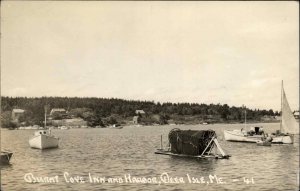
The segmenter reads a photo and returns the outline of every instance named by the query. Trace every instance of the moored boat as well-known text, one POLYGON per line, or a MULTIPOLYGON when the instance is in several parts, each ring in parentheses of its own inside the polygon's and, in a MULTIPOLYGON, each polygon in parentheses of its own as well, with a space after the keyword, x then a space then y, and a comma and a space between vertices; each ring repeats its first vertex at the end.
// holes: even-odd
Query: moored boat
POLYGON ((179 157, 187 157, 201 159, 208 158, 223 159, 227 159, 231 156, 227 154, 221 147, 217 139, 215 131, 209 130, 182 130, 175 128, 170 131, 168 136, 169 140, 169 146, 167 149, 163 149, 162 142, 162 135, 161 138, 161 148, 156 150, 155 154, 167 155, 179 157))
POLYGON ((277 130, 275 134, 274 132, 272 135, 272 139, 273 137, 272 143, 281 144, 292 144, 294 141, 294 135, 299 135, 299 122, 298 124, 289 105, 283 86, 283 82, 282 81, 281 92, 281 115, 280 126, 280 130, 277 130))
MULTIPOLYGON (((233 130, 224 130, 224 137, 226 141, 243 142, 245 142, 256 143, 256 142, 261 140, 264 136, 263 134, 256 133, 252 133, 253 131, 233 130)), ((256 129, 258 128, 260 127, 256 127, 256 129)))
POLYGON ((246 130, 247 128, 247 111, 245 107, 245 120, 244 122, 245 126, 239 130, 224 130, 224 137, 226 141, 241 142, 246 142, 255 143, 265 138, 265 135, 262 127, 251 127, 250 130, 246 130))
POLYGON ((261 140, 257 142, 257 145, 260 146, 271 146, 272 143, 269 141, 263 140, 265 141, 261 140))
POLYGON ((31 148, 41 149, 56 148, 58 147, 59 140, 60 139, 54 136, 50 134, 52 133, 48 130, 40 130, 35 132, 33 137, 29 140, 29 144, 31 148))
POLYGON ((293 144, 294 140, 293 142, 293 137, 295 137, 291 134, 278 133, 274 133, 270 136, 272 136, 272 143, 277 144, 293 144))
MULTIPOLYGON (((34 135, 33 137, 29 139, 29 144, 31 148, 41 149, 56 148, 58 147, 59 142, 59 138, 54 136, 51 133, 51 131, 48 127, 48 130, 41 130, 35 131, 34 135)), ((46 116, 47 110, 47 106, 45 106, 45 115, 44 128, 47 129, 47 123, 46 125, 47 120, 46 116)))
POLYGON ((119 124, 113 124, 113 125, 108 128, 117 129, 122 129, 124 127, 119 124))
POLYGON ((0 164, 9 164, 12 157, 13 153, 9 151, 1 151, 0 162, 0 164))

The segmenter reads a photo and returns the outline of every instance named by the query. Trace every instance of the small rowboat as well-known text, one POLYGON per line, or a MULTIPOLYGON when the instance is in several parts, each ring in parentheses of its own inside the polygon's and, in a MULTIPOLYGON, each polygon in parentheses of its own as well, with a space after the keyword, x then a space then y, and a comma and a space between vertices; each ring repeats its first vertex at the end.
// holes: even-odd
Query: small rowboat
POLYGON ((9 164, 11 158, 13 154, 12 152, 8 151, 1 151, 0 163, 3 164, 9 164))
POLYGON ((272 143, 267 141, 257 141, 257 145, 260 146, 271 146, 272 143))
POLYGON ((118 124, 115 124, 111 126, 108 128, 115 129, 122 129, 124 127, 118 124))

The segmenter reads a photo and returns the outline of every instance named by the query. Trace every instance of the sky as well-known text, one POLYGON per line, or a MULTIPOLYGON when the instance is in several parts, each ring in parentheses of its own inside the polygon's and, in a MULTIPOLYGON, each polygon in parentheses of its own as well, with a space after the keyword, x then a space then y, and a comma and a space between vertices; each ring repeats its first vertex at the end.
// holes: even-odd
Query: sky
POLYGON ((102 2, 92 1, 87 2, 79 1, 2 1, 1 6, 1 96, 25 96, 30 97, 53 96, 99 97, 138 100, 146 100, 158 102, 180 102, 226 104, 230 106, 240 106, 245 105, 249 108, 280 110, 281 90, 281 81, 283 80, 285 92, 292 110, 298 110, 299 103, 299 3, 295 1, 283 2, 194 2, 162 2, 154 1, 124 2, 106 1, 102 2))

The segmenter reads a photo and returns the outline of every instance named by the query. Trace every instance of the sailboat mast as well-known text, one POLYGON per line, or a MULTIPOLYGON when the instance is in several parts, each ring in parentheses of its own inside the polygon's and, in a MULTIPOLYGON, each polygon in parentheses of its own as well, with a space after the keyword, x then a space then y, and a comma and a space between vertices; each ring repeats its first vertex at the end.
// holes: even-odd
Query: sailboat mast
POLYGON ((245 113, 244 116, 244 127, 246 130, 246 126, 247 120, 246 122, 247 115, 246 117, 247 114, 246 107, 243 103, 242 108, 243 108, 245 113))
POLYGON ((46 115, 47 109, 45 105, 44 110, 45 110, 44 114, 45 112, 44 121, 44 127, 46 130, 46 115))
POLYGON ((44 127, 46 130, 47 122, 46 124, 47 120, 47 111, 49 107, 50 106, 46 104, 44 107, 44 127))
POLYGON ((247 120, 246 122, 247 115, 246 106, 245 108, 245 128, 246 130, 246 126, 247 120))
POLYGON ((283 81, 282 79, 281 90, 281 110, 280 114, 281 112, 280 123, 280 134, 282 131, 282 116, 283 118, 282 113, 282 109, 283 105, 282 107, 283 101, 282 102, 283 96, 283 81))

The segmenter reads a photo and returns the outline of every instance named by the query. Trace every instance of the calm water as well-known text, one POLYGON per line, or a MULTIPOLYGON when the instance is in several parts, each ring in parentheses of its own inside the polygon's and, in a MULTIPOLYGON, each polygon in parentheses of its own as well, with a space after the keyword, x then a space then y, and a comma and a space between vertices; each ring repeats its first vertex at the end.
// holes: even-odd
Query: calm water
MULTIPOLYGON (((299 168, 299 142, 295 145, 273 145, 269 147, 260 147, 250 143, 238 143, 226 142, 223 137, 223 129, 239 129, 244 126, 240 124, 233 125, 216 124, 212 125, 155 126, 143 127, 126 127, 120 130, 114 129, 85 129, 53 130, 52 132, 61 139, 59 148, 43 151, 29 148, 28 138, 33 134, 34 130, 16 130, 12 131, 6 130, 1 130, 1 148, 12 150, 14 154, 10 165, 1 167, 1 181, 3 190, 95 190, 298 190, 297 184, 299 168), (185 129, 211 129, 216 131, 222 148, 233 157, 228 160, 217 160, 213 159, 205 160, 186 159, 154 154, 155 149, 160 147, 160 135, 163 134, 164 140, 166 146, 168 132, 174 127, 185 129), (156 177, 159 182, 161 174, 166 173, 171 177, 181 177, 185 183, 169 183, 153 184, 131 183, 90 183, 89 178, 89 173, 94 177, 120 178, 125 182, 125 176, 151 178, 156 177), (36 177, 47 177, 58 176, 58 183, 28 183, 23 179, 26 173, 31 173, 36 177), (70 173, 66 180, 70 181, 70 177, 82 176, 86 183, 67 183, 64 177, 64 173, 70 173), (205 183, 201 184, 194 184, 188 183, 187 175, 198 178, 204 177, 205 183), (216 183, 215 178, 212 183, 207 184, 210 175, 215 175, 227 184, 216 183), (243 181, 244 177, 250 180, 249 184, 243 181)), ((279 124, 255 124, 263 125, 266 132, 271 132, 279 128, 279 124)))

